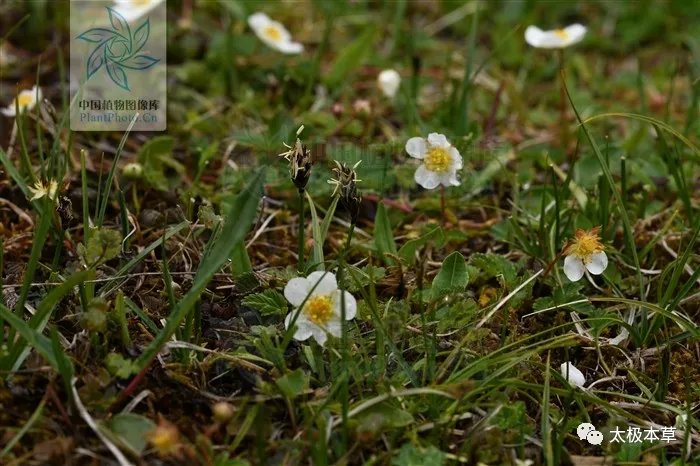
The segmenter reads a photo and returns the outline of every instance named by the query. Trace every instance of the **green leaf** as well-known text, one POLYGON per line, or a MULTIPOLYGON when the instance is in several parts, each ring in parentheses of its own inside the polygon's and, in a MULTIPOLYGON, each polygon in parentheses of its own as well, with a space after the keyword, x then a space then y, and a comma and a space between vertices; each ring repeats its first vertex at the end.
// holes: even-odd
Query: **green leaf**
POLYGON ((295 371, 285 374, 276 380, 276 384, 277 386, 284 396, 291 399, 297 396, 308 388, 309 380, 308 376, 300 369, 296 369, 295 371))
POLYGON ((235 245, 231 255, 231 266, 234 277, 238 277, 244 274, 250 273, 253 271, 251 262, 245 246, 245 242, 242 240, 235 245))
POLYGON ((121 443, 132 451, 136 456, 140 456, 144 450, 147 444, 147 434, 156 427, 155 423, 146 417, 133 413, 119 413, 110 419, 106 426, 117 438, 121 443))
MULTIPOLYGON (((37 350, 47 361, 52 367, 58 371, 59 367, 54 352, 51 341, 45 336, 28 326, 26 322, 14 314, 2 304, 0 302, 0 318, 4 319, 19 335, 27 341, 27 344, 37 350)), ((7 363, 3 361, 2 367, 7 369, 7 363)))
POLYGON ((231 255, 236 243, 243 240, 256 217, 258 205, 263 192, 264 170, 259 170, 252 178, 246 189, 235 198, 229 210, 225 216, 225 223, 221 232, 215 239, 202 258, 191 288, 174 307, 164 327, 138 358, 137 364, 140 371, 155 357, 162 347, 171 337, 197 302, 207 285, 214 275, 231 255))
POLYGON ((122 235, 118 230, 103 228, 98 228, 91 233, 86 247, 79 247, 78 249, 81 256, 86 265, 90 266, 102 264, 114 258, 119 254, 121 249, 122 235))
POLYGON ((263 315, 284 315, 288 312, 287 302, 284 296, 274 289, 268 289, 262 292, 249 295, 242 300, 242 304, 250 307, 258 311, 263 315))
POLYGON ((430 241, 435 241, 440 248, 444 243, 445 239, 445 235, 441 227, 436 227, 427 233, 417 238, 408 241, 399 249, 398 254, 405 263, 412 266, 415 262, 415 253, 418 248, 421 247, 430 241))
MULTIPOLYGON (((63 283, 52 290, 45 296, 37 307, 35 314, 28 320, 28 326, 39 334, 42 333, 50 318, 51 314, 63 297, 72 291, 74 287, 83 282, 92 278, 94 274, 93 270, 79 271, 68 277, 63 283)), ((18 340, 10 353, 8 362, 8 366, 15 370, 19 368, 29 352, 30 346, 27 340, 18 340)))
POLYGON ((479 270, 478 281, 486 281, 492 278, 497 278, 502 287, 511 289, 516 286, 517 278, 517 273, 514 264, 502 256, 497 254, 485 253, 475 253, 470 258, 470 265, 479 270))
POLYGON ((409 443, 407 443, 402 446, 397 455, 393 458, 392 463, 393 466, 422 466, 427 465, 436 466, 440 466, 444 464, 447 455, 433 446, 430 446, 426 448, 417 447, 409 443))
POLYGON ((374 237, 375 235, 375 246, 384 261, 385 262, 390 265, 395 263, 395 260, 390 257, 385 256, 385 253, 396 254, 397 250, 391 226, 386 209, 383 203, 379 202, 378 205, 375 220, 374 237))
POLYGON ((364 411, 361 415, 357 416, 358 424, 357 431, 364 432, 375 434, 379 434, 385 431, 406 426, 414 422, 414 419, 410 412, 402 409, 389 402, 384 402, 375 406, 370 410, 364 411))
POLYGON ((112 352, 108 354, 104 361, 106 367, 111 374, 122 379, 126 379, 138 372, 138 368, 133 360, 124 357, 120 354, 112 352))
POLYGON ((339 54, 325 78, 325 82, 329 88, 333 89, 343 82, 348 82, 348 78, 352 71, 361 65, 365 57, 373 49, 376 27, 370 26, 361 34, 359 38, 349 45, 345 46, 339 54))
POLYGON ((432 283, 432 298, 435 300, 453 292, 463 292, 468 282, 469 278, 464 257, 457 250, 448 256, 444 261, 440 270, 432 283))
POLYGON ((160 136, 152 139, 142 146, 138 154, 138 160, 142 164, 146 181, 154 188, 163 191, 169 190, 181 182, 180 177, 185 171, 183 165, 178 162, 173 158, 172 154, 174 143, 174 139, 169 136, 160 136), (171 176, 168 172, 174 172, 171 176))

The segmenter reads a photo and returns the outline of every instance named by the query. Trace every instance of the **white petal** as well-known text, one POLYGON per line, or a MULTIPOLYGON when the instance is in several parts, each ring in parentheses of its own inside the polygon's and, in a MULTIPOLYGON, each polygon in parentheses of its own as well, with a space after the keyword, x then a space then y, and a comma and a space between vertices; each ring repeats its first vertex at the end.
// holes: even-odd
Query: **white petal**
POLYGON ((314 326, 310 326, 309 328, 315 340, 322 346, 324 346, 326 341, 327 341, 327 335, 325 330, 315 325, 314 326))
POLYGON ((568 279, 573 282, 580 280, 583 277, 585 269, 583 262, 580 258, 571 255, 565 257, 564 264, 564 271, 568 279))
POLYGON ((585 378, 582 372, 569 362, 561 364, 561 372, 562 376, 566 379, 569 384, 575 387, 583 387, 586 382, 585 378))
POLYGON ((608 260, 605 252, 599 252, 591 255, 590 262, 586 263, 586 267, 591 274, 598 275, 602 274, 606 268, 608 264, 608 260))
POLYGON ((408 154, 412 157, 420 159, 423 159, 428 149, 427 141, 423 138, 419 137, 414 137, 409 139, 406 143, 405 149, 408 154))
POLYGON ((14 105, 11 105, 7 107, 0 110, 5 116, 12 117, 16 116, 15 108, 14 105))
POLYGON ((271 22, 270 18, 266 14, 261 12, 257 12, 252 15, 248 18, 248 23, 251 28, 255 30, 260 30, 271 22))
POLYGON ((453 170, 439 175, 439 183, 446 187, 454 186, 458 186, 461 184, 457 178, 456 172, 457 171, 453 170))
POLYGON ((562 30, 556 30, 544 31, 534 26, 529 26, 525 32, 525 39, 527 43, 535 47, 551 49, 552 48, 564 48, 581 41, 586 33, 586 28, 578 23, 567 27, 562 30))
POLYGON ((453 168, 458 169, 464 168, 463 167, 463 160, 460 153, 459 152, 456 148, 452 146, 448 151, 453 161, 453 168))
POLYGON ((387 69, 380 72, 377 79, 379 87, 383 94, 389 98, 393 98, 398 90, 400 86, 401 78, 399 74, 396 70, 391 69, 387 69))
POLYGON ((342 333, 342 328, 341 321, 337 320, 333 320, 328 322, 327 326, 326 328, 327 332, 336 337, 340 337, 342 333))
POLYGON ((450 147, 450 143, 449 143, 444 135, 437 133, 430 133, 428 136, 428 141, 432 147, 437 147, 446 148, 446 149, 450 147))
MULTIPOLYGON (((312 334, 311 327, 313 324, 308 321, 302 313, 300 313, 295 323, 296 329, 295 333, 293 337, 298 340, 302 341, 308 339, 312 334)), ((292 319, 294 315, 297 311, 295 310, 287 315, 284 322, 285 326, 285 329, 289 329, 292 319)))
POLYGON ((307 297, 311 288, 309 281, 305 278, 298 277, 290 280, 285 287, 284 292, 285 297, 292 305, 297 307, 301 305, 307 297))
POLYGON ((432 171, 428 170, 425 165, 420 165, 417 169, 415 173, 414 178, 417 184, 418 184, 426 189, 433 189, 437 187, 440 183, 440 178, 438 174, 432 171))
POLYGON ((334 298, 335 310, 337 315, 341 317, 341 298, 340 293, 344 293, 345 301, 345 316, 346 320, 351 320, 356 316, 357 308, 357 303, 353 295, 346 291, 338 290, 336 295, 334 298))
POLYGON ((324 295, 332 293, 338 289, 336 278, 334 273, 329 272, 317 271, 311 273, 307 278, 309 285, 309 290, 313 289, 312 294, 320 294, 324 295))
POLYGON ((281 52, 287 54, 296 54, 300 53, 305 49, 301 43, 289 41, 285 41, 277 43, 275 47, 281 52))
POLYGON ((542 39, 544 32, 539 28, 535 26, 531 25, 526 28, 524 36, 526 42, 530 45, 534 47, 541 47, 542 39))
POLYGON ((568 36, 568 42, 567 46, 580 42, 584 37, 587 31, 586 27, 580 24, 574 24, 566 27, 564 30, 568 36))

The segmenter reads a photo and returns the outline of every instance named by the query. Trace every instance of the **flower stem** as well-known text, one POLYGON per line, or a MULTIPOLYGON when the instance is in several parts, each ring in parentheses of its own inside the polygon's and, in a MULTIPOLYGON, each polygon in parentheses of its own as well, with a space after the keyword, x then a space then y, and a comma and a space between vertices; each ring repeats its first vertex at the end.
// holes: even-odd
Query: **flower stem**
POLYGON ((345 259, 350 246, 355 226, 354 221, 350 226, 347 239, 344 247, 339 257, 338 268, 338 281, 341 291, 340 295, 341 307, 341 344, 342 370, 343 374, 341 392, 341 416, 342 422, 343 444, 347 447, 349 437, 348 422, 349 400, 349 374, 348 367, 349 363, 348 354, 348 346, 346 312, 345 301, 345 288, 344 279, 345 259))
POLYGON ((441 208, 442 224, 444 227, 447 221, 446 216, 445 195, 445 187, 446 186, 442 185, 440 186, 441 192, 440 190, 441 198, 441 208))
MULTIPOLYGON (((559 125, 561 146, 565 153, 570 156, 568 148, 569 142, 568 131, 566 117, 566 102, 565 77, 564 52, 563 49, 558 49, 558 55, 560 74, 559 72, 560 84, 560 99, 559 108, 560 112, 559 125)), ((574 160, 569 160, 571 166, 574 160)))
POLYGON ((298 207, 299 211, 298 238, 298 271, 303 274, 305 266, 304 237, 305 224, 304 209, 304 191, 305 190, 301 189, 298 191, 299 195, 299 203, 298 207))

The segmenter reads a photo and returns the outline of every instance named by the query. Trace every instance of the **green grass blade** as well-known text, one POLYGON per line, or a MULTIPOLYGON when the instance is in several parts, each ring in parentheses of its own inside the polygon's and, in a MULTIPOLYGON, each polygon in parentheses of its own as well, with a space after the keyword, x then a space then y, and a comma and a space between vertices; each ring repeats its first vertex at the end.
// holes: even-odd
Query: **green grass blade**
POLYGON ((162 347, 171 337, 199 299, 206 286, 213 276, 230 256, 235 244, 243 239, 249 230, 256 216, 258 203, 262 195, 262 189, 264 177, 264 171, 260 170, 255 175, 245 190, 236 197, 225 219, 226 222, 221 233, 207 253, 202 259, 191 289, 185 294, 172 311, 164 327, 139 357, 136 362, 139 371, 146 367, 162 347))

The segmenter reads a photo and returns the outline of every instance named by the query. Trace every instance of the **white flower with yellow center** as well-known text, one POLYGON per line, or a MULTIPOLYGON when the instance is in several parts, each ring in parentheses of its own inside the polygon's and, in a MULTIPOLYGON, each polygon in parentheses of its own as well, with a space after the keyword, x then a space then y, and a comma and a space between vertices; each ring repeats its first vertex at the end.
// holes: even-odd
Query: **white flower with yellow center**
POLYGON ((566 255, 564 262, 564 271, 566 275, 572 282, 577 281, 582 278, 586 270, 592 274, 599 275, 603 273, 608 264, 608 258, 604 251, 604 247, 600 240, 598 226, 589 231, 582 230, 580 229, 576 231, 574 239, 565 247, 564 252, 566 255))
POLYGON ((120 14, 128 23, 143 16, 149 12, 164 1, 162 0, 115 0, 115 4, 114 10, 120 14))
POLYGON ((298 314, 295 322, 296 330, 293 338, 303 341, 312 336, 321 346, 325 344, 328 334, 338 337, 341 335, 341 293, 344 293, 345 315, 346 320, 351 320, 356 316, 357 304, 355 299, 349 292, 338 289, 336 278, 333 273, 317 271, 310 274, 305 278, 294 278, 287 283, 284 292, 285 297, 295 308, 285 319, 285 328, 289 328, 295 315, 298 314))
POLYGON ((20 113, 33 109, 38 101, 42 98, 42 94, 41 90, 38 86, 34 86, 29 90, 24 90, 20 91, 16 98, 16 105, 14 100, 10 105, 0 111, 7 116, 12 117, 16 116, 16 106, 19 108, 20 113))
POLYGON ((430 133, 427 139, 416 137, 410 138, 407 142, 405 148, 408 154, 412 157, 419 159, 423 162, 415 172, 414 179, 418 184, 427 189, 433 189, 440 185, 447 186, 457 186, 461 183, 457 179, 456 171, 461 169, 463 165, 462 157, 457 149, 451 145, 444 135, 436 133, 430 133))
POLYGON ((33 187, 28 187, 32 194, 30 201, 37 200, 45 196, 52 200, 56 198, 58 188, 58 184, 56 180, 52 180, 45 184, 41 181, 37 181, 33 187))
POLYGON ((387 69, 380 72, 378 76, 377 81, 378 86, 384 95, 390 99, 392 99, 396 94, 400 86, 401 78, 399 74, 396 70, 391 69, 387 69))
POLYGON ((248 23, 260 40, 270 47, 286 54, 297 54, 302 52, 304 48, 302 44, 291 40, 291 35, 282 24, 269 18, 265 13, 258 12, 252 15, 248 19, 248 23))
POLYGON ((529 26, 525 31, 525 39, 528 44, 534 47, 550 49, 557 48, 564 48, 579 42, 584 38, 586 31, 586 27, 580 24, 574 24, 561 29, 557 29, 548 31, 544 31, 536 26, 529 26))

